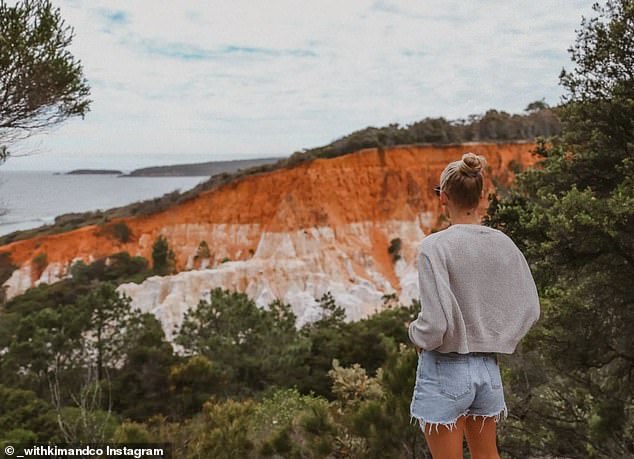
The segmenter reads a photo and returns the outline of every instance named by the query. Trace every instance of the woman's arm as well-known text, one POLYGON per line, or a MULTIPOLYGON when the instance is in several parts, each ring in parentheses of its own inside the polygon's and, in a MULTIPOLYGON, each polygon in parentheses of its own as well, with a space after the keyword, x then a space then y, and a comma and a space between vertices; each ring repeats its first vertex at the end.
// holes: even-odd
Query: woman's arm
POLYGON ((442 345, 444 335, 447 329, 447 320, 438 291, 433 269, 430 259, 425 254, 421 252, 418 258, 418 271, 421 307, 421 311, 418 315, 417 319, 410 323, 408 330, 409 338, 417 348, 428 350, 432 350, 442 345))

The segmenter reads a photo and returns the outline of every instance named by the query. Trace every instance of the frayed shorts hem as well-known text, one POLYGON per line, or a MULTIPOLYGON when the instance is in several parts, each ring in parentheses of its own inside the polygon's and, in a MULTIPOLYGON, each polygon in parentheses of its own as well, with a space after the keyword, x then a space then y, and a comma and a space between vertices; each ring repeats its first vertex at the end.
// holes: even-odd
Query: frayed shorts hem
POLYGON ((498 424, 502 417, 503 416, 505 420, 508 416, 508 411, 506 405, 497 413, 488 415, 474 414, 469 414, 469 410, 467 410, 456 417, 453 421, 447 422, 433 422, 411 416, 410 423, 416 418, 424 434, 428 424, 430 435, 434 426, 436 426, 436 431, 438 434, 438 426, 441 425, 446 427, 451 432, 453 428, 457 428, 457 423, 460 417, 465 416, 472 416, 475 420, 477 416, 482 416, 483 420, 480 432, 482 431, 486 419, 493 417, 498 424))

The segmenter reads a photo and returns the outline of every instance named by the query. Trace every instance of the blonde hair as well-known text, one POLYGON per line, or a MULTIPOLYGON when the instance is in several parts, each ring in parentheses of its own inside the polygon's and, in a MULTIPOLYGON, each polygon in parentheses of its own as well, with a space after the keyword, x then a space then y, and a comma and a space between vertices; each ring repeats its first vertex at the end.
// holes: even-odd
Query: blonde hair
POLYGON ((470 209, 477 207, 479 203, 483 185, 483 180, 482 173, 487 163, 485 157, 468 152, 463 154, 462 159, 450 163, 443 171, 440 178, 440 189, 446 193, 451 201, 461 208, 470 209))

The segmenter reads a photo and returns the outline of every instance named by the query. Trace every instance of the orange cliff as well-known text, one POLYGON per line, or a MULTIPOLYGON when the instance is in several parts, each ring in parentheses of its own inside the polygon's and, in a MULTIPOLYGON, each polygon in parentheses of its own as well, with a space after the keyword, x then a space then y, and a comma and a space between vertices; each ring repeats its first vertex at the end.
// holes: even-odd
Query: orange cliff
MULTIPOLYGON (((393 262, 387 250, 393 238, 402 239, 401 256, 411 274, 416 246, 425 235, 442 226, 440 204, 433 191, 445 166, 468 150, 484 155, 491 167, 484 184, 488 192, 493 190, 491 175, 500 183, 507 184, 514 178, 510 167, 514 162, 527 168, 536 162, 533 143, 511 143, 507 144, 475 144, 440 146, 401 146, 384 149, 371 148, 334 158, 308 161, 293 167, 239 178, 232 182, 201 193, 193 199, 149 216, 114 219, 110 223, 125 221, 132 234, 130 242, 123 244, 94 225, 59 234, 37 237, 0 246, 0 252, 9 252, 12 262, 19 267, 6 283, 9 298, 41 282, 52 282, 68 275, 70 265, 80 258, 86 263, 121 251, 151 259, 152 245, 160 234, 164 235, 176 255, 177 271, 224 269, 222 261, 277 260, 310 259, 314 269, 326 274, 326 261, 319 253, 328 252, 336 263, 345 264, 345 280, 367 281, 380 292, 400 291, 406 269, 393 262), (209 244, 210 259, 196 261, 194 257, 202 240, 209 244), (40 254, 45 254, 46 266, 38 265, 32 260, 40 254)), ((247 268, 230 281, 241 291, 249 287, 263 298, 284 297, 285 290, 269 284, 266 296, 254 286, 260 271, 247 275, 247 268)), ((307 285, 305 280, 291 286, 300 290, 307 285)))

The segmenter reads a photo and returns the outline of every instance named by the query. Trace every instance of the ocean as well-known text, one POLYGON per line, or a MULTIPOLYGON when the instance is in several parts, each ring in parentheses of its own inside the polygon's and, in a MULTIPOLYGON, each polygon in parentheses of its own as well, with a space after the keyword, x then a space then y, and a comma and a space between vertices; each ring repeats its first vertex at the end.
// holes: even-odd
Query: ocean
POLYGON ((52 223, 57 216, 65 213, 104 210, 138 201, 159 197, 174 190, 186 191, 201 182, 207 180, 207 177, 118 177, 114 175, 93 174, 89 175, 57 175, 52 171, 4 171, 0 169, 0 236, 14 231, 33 228, 52 223))

